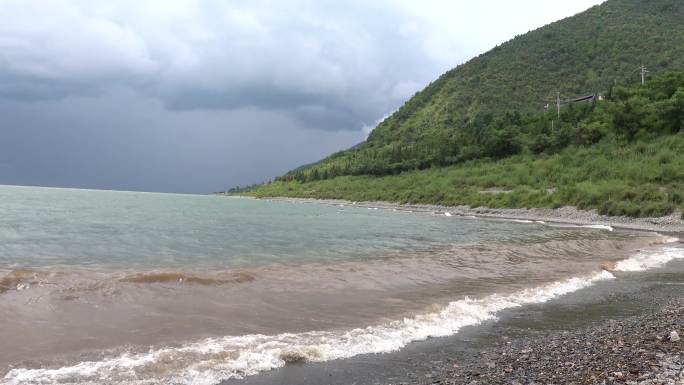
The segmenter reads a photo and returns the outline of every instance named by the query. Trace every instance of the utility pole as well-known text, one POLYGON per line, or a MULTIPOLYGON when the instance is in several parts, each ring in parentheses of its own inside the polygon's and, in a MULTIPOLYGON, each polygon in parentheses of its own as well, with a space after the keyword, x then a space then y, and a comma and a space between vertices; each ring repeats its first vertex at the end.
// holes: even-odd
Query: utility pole
POLYGON ((643 64, 642 65, 640 69, 641 71, 641 84, 644 85, 645 85, 645 77, 648 72, 649 72, 643 64))

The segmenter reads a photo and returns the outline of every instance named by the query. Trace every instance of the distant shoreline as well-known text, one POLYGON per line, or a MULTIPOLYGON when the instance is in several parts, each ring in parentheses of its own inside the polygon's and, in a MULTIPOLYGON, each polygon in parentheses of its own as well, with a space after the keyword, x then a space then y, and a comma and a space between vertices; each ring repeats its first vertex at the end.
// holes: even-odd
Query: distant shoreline
POLYGON ((621 216, 607 216, 598 214, 595 210, 587 211, 568 206, 555 209, 547 208, 513 209, 502 208, 498 209, 482 207, 472 208, 468 206, 450 206, 419 204, 405 204, 386 202, 354 202, 345 200, 331 199, 297 198, 279 197, 257 198, 246 196, 246 198, 271 201, 295 203, 311 203, 337 206, 342 205, 354 207, 386 209, 402 211, 421 212, 467 217, 473 217, 489 219, 519 220, 578 225, 601 225, 630 230, 649 231, 674 234, 684 237, 684 223, 681 212, 677 210, 669 215, 661 217, 634 218, 621 216))

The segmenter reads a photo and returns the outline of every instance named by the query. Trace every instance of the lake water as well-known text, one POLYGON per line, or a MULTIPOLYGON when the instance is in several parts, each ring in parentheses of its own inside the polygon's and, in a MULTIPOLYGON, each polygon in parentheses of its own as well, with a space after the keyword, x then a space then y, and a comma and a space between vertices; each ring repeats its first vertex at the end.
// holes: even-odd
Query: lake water
POLYGON ((215 384, 227 379, 243 378, 293 362, 333 360, 363 354, 395 351, 416 340, 456 334, 461 327, 491 319, 503 309, 546 301, 616 276, 598 267, 602 262, 617 261, 616 270, 631 271, 655 268, 684 255, 671 238, 652 233, 623 232, 597 228, 500 221, 339 205, 276 202, 224 197, 0 186, 0 384, 215 384))

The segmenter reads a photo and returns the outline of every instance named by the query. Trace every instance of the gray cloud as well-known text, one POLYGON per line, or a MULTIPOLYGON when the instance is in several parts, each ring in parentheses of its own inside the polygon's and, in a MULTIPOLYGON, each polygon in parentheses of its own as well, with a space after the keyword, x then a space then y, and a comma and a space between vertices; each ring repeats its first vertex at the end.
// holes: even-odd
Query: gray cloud
MULTIPOLYGON (((491 41, 507 37, 506 30, 497 24, 472 36, 472 19, 496 18, 498 13, 486 4, 474 7, 469 2, 437 1, 420 2, 304 1, 144 1, 93 2, 81 0, 48 2, 19 0, 5 0, 0 8, 0 75, 1 95, 6 98, 41 99, 98 93, 113 87, 129 87, 140 93, 161 99, 170 109, 237 109, 251 106, 263 109, 291 110, 308 125, 323 129, 357 129, 393 109, 432 78, 472 54, 491 41), (330 126, 323 124, 326 116, 330 118, 330 126)), ((525 25, 530 29, 537 14, 546 17, 546 13, 526 12, 525 25)), ((583 0, 572 6, 576 11, 597 0, 583 0)), ((506 14, 508 25, 516 28, 516 21, 506 14)))
POLYGON ((49 3, 9 1, 0 11, 0 17, 9 22, 0 27, 0 78, 3 97, 37 100, 103 92, 112 87, 128 87, 142 94, 158 98, 170 109, 237 109, 251 106, 269 110, 291 110, 309 126, 316 124, 321 129, 359 129, 364 121, 371 120, 406 97, 391 91, 396 84, 415 84, 414 92, 426 79, 426 73, 410 72, 421 62, 420 55, 391 57, 386 53, 400 51, 399 46, 410 42, 385 23, 399 16, 392 11, 367 8, 366 14, 357 12, 364 8, 358 2, 332 8, 333 3, 317 2, 211 2, 148 2, 143 3, 121 2, 114 6, 75 1, 49 3), (328 115, 332 125, 319 125, 328 115))

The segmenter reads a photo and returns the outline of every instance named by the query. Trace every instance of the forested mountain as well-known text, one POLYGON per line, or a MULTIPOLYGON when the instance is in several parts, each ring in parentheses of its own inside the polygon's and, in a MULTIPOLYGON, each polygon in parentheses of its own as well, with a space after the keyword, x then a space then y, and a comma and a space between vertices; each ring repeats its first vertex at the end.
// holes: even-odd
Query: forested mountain
POLYGON ((684 190, 684 21, 684 0, 609 0, 582 13, 519 36, 447 72, 405 103, 400 109, 380 124, 363 144, 335 154, 315 164, 299 168, 252 192, 257 196, 291 196, 428 203, 482 205, 497 207, 555 207, 568 204, 584 208, 597 208, 601 213, 640 216, 665 214, 682 205, 684 190), (481 192, 491 188, 507 190, 505 195, 481 192), (649 70, 642 85, 641 64, 649 70), (591 96, 586 100, 572 102, 582 96, 591 96), (560 93, 560 112, 555 108, 560 93))
POLYGON ((684 71, 673 70, 653 78, 645 85, 611 88, 604 99, 562 109, 561 118, 566 124, 549 132, 544 131, 549 113, 526 117, 510 113, 487 126, 491 132, 483 139, 484 151, 499 156, 465 161, 451 166, 409 171, 387 176, 340 176, 333 178, 320 174, 317 167, 308 170, 308 174, 296 174, 308 178, 304 181, 286 177, 273 183, 259 187, 250 193, 257 196, 290 196, 316 198, 341 198, 358 201, 380 200, 401 202, 498 207, 556 207, 571 205, 584 209, 597 209, 603 214, 638 216, 658 216, 670 213, 684 202, 684 71))
MULTIPOLYGON (((584 12, 517 37, 449 71, 418 93, 376 128, 363 145, 335 154, 312 167, 300 168, 286 175, 285 179, 311 180, 346 175, 387 175, 409 170, 454 164, 465 160, 510 155, 505 149, 502 154, 492 150, 490 142, 519 135, 520 119, 544 112, 548 103, 550 111, 539 131, 530 135, 549 135, 558 93, 563 101, 586 95, 607 92, 611 86, 635 84, 641 81, 639 67, 644 64, 652 75, 674 68, 684 68, 684 0, 609 0, 584 12)), ((541 139, 530 145, 536 151, 557 151, 558 144, 546 143, 541 139)), ((554 122, 554 128, 572 130, 566 126, 578 123, 562 120, 554 122)))

